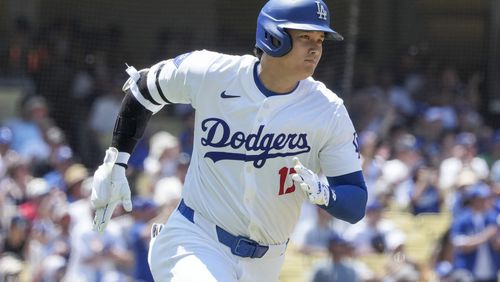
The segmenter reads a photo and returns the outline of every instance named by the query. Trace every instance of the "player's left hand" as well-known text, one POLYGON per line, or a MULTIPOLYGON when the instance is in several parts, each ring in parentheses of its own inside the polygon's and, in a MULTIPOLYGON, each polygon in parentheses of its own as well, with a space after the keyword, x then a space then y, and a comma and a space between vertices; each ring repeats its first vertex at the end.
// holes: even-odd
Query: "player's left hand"
POLYGON ((333 193, 332 197, 335 199, 335 194, 330 189, 327 185, 323 184, 319 179, 318 175, 302 165, 300 161, 297 157, 293 157, 294 164, 295 174, 292 174, 293 181, 299 185, 303 191, 307 193, 310 202, 317 205, 323 205, 328 206, 330 198, 331 193, 333 193))

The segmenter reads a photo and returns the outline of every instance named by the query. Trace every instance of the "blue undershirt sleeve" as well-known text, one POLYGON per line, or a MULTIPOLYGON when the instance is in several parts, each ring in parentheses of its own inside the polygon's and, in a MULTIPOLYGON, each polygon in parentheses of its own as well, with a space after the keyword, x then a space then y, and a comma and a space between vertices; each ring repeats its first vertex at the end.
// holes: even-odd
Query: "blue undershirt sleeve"
POLYGON ((334 177, 327 177, 331 190, 335 193, 336 197, 335 201, 331 196, 328 206, 320 206, 333 216, 339 219, 352 223, 356 223, 364 217, 366 208, 367 198, 367 188, 361 171, 356 171, 356 172, 334 177))

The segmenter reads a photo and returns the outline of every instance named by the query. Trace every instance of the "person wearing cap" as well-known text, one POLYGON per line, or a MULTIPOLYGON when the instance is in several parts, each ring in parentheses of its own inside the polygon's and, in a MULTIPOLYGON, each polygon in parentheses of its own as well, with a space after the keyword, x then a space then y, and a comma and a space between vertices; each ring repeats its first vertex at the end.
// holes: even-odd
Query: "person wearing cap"
POLYGON ((447 191, 446 196, 446 200, 447 208, 454 214, 460 213, 464 210, 463 207, 464 199, 466 198, 465 194, 468 187, 476 184, 480 182, 480 180, 476 173, 470 168, 463 168, 458 175, 452 190, 451 191, 447 191))
POLYGON ((50 160, 50 164, 53 169, 46 173, 43 177, 49 184, 52 187, 65 191, 67 187, 65 182, 64 177, 65 173, 69 167, 74 164, 73 156, 73 152, 71 148, 67 145, 63 145, 58 147, 52 152, 50 160))
POLYGON ((454 249, 454 259, 453 261, 454 269, 462 269, 470 272, 476 281, 497 281, 497 273, 500 269, 500 244, 498 244, 499 238, 499 226, 497 220, 497 213, 493 212, 491 202, 491 190, 489 186, 484 183, 480 183, 468 187, 465 193, 466 205, 466 209, 453 219, 451 231, 451 238, 454 249))
POLYGON ((327 261, 317 264, 314 268, 312 278, 310 281, 315 282, 345 282, 343 281, 356 282, 361 281, 355 268, 350 262, 349 258, 351 243, 338 234, 332 231, 329 236, 327 246, 329 257, 327 261))
POLYGON ((470 168, 476 173, 480 180, 486 180, 489 174, 489 167, 486 161, 477 155, 477 138, 473 133, 467 132, 463 132, 456 135, 455 140, 455 144, 452 151, 452 156, 442 161, 439 168, 440 173, 439 178, 439 186, 446 191, 450 191, 453 187, 461 170, 465 168, 470 168))
POLYGON ((106 228, 114 208, 121 204, 126 211, 132 211, 129 186, 125 174, 128 160, 152 115, 168 104, 191 104, 196 110, 195 125, 195 147, 178 208, 151 242, 149 257, 150 266, 156 281, 278 281, 290 235, 297 222, 302 205, 306 201, 320 206, 336 218, 352 224, 364 217, 367 195, 367 189, 362 173, 356 132, 343 101, 321 83, 311 78, 320 60, 325 39, 343 38, 330 27, 330 13, 326 4, 321 0, 271 0, 262 6, 257 21, 255 56, 235 56, 209 51, 196 51, 165 60, 139 72, 133 67, 126 68, 131 78, 124 85, 125 95, 110 146, 101 165, 94 174, 94 189, 91 197, 96 210, 94 229, 101 232, 106 228), (320 181, 319 172, 325 174, 327 182, 320 181))
POLYGON ((81 164, 75 163, 70 166, 64 173, 64 179, 67 197, 69 202, 73 202, 86 197, 82 193, 81 187, 82 183, 88 176, 88 170, 81 164))

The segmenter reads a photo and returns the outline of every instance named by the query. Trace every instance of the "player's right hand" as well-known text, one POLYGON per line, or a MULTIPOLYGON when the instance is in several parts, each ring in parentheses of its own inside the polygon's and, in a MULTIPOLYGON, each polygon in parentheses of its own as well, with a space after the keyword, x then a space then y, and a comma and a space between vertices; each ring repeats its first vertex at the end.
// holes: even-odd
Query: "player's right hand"
POLYGON ((126 211, 132 211, 131 193, 126 176, 126 169, 121 166, 115 165, 118 155, 118 151, 116 148, 110 147, 106 152, 103 164, 99 166, 94 174, 91 198, 91 202, 96 210, 93 222, 93 230, 103 233, 117 205, 121 203, 126 211))

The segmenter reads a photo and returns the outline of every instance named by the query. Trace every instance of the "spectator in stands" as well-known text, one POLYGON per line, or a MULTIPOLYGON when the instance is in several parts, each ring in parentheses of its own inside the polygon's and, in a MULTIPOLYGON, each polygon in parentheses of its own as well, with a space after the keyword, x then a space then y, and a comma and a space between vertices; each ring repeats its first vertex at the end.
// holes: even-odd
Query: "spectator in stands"
POLYGON ((417 138, 424 156, 428 159, 429 165, 438 166, 442 159, 442 139, 446 132, 443 125, 445 117, 438 107, 429 107, 423 114, 423 115, 417 118, 417 122, 413 131, 417 138))
POLYGON ((382 281, 395 281, 416 282, 421 281, 422 277, 420 266, 410 258, 409 254, 405 251, 406 239, 406 235, 400 231, 390 232, 386 238, 387 254, 390 258, 387 262, 386 268, 387 274, 382 281))
POLYGON ((445 277, 449 275, 453 269, 453 264, 452 266, 453 259, 454 249, 453 245, 451 241, 451 229, 449 228, 440 236, 432 252, 430 259, 430 268, 434 270, 434 271, 438 277, 445 277))
POLYGON ((29 221, 25 218, 19 215, 17 215, 11 218, 10 223, 2 232, 0 238, 0 253, 4 255, 10 255, 22 261, 24 261, 27 253, 30 225, 29 221))
POLYGON ((153 198, 155 203, 163 209, 170 211, 173 211, 177 206, 181 198, 181 194, 190 161, 190 156, 185 153, 179 154, 176 166, 176 171, 175 175, 167 177, 163 177, 156 182, 154 186, 153 198))
POLYGON ((437 170, 429 167, 425 167, 421 166, 416 172, 412 182, 410 193, 410 204, 411 212, 415 215, 422 213, 429 212, 436 213, 440 212, 442 201, 443 203, 443 197, 440 190, 437 185, 438 183, 437 170))
POLYGON ((48 108, 44 99, 40 96, 28 96, 22 98, 20 105, 20 116, 6 120, 4 124, 12 130, 12 140, 11 145, 12 149, 28 160, 41 161, 45 160, 49 157, 50 149, 44 138, 44 131, 51 122, 48 115, 48 108))
POLYGON ((126 276, 120 269, 131 269, 133 265, 133 256, 131 252, 127 247, 122 228, 116 221, 110 221, 105 233, 99 234, 93 231, 90 226, 92 221, 84 222, 82 226, 76 226, 72 234, 72 243, 71 247, 72 251, 65 280, 73 282, 104 281, 126 281, 126 276))
POLYGON ((32 240, 31 243, 32 245, 30 254, 32 266, 37 265, 38 267, 33 270, 32 277, 37 281, 45 282, 60 281, 65 274, 67 268, 68 260, 71 254, 71 239, 70 228, 71 218, 65 207, 58 205, 58 209, 54 210, 53 219, 53 229, 49 230, 49 236, 41 234, 37 236, 36 241, 32 240), (34 252, 33 248, 37 248, 36 253, 34 252), (39 238, 42 236, 46 238, 39 238))
POLYGON ((64 181, 64 175, 67 169, 74 163, 73 154, 73 150, 69 146, 65 145, 57 148, 52 154, 50 160, 50 165, 52 169, 42 177, 48 182, 51 187, 59 189, 63 191, 67 190, 66 184, 64 181))
POLYGON ((387 136, 390 129, 396 122, 398 118, 398 111, 378 92, 376 87, 368 87, 358 91, 353 95, 353 99, 351 103, 352 107, 357 109, 353 115, 353 121, 358 127, 359 132, 371 131, 377 134, 377 136, 387 136), (356 113, 360 113, 357 116, 356 113))
POLYGON ((393 106, 396 110, 400 118, 410 118, 415 114, 416 108, 415 102, 412 99, 409 92, 403 87, 397 85, 394 80, 394 74, 392 70, 388 68, 383 68, 378 74, 378 81, 380 85, 377 89, 386 102, 393 106))
POLYGON ((346 281, 353 282, 361 281, 354 266, 349 259, 349 255, 351 246, 351 242, 347 241, 339 235, 332 232, 329 237, 328 244, 329 260, 315 266, 311 281, 314 282, 342 282, 346 281))
POLYGON ((166 131, 159 131, 151 136, 150 141, 150 149, 148 157, 144 160, 144 168, 146 173, 152 177, 155 181, 160 178, 165 177, 174 176, 176 172, 177 161, 180 153, 180 145, 177 137, 166 131))
POLYGON ((86 168, 81 164, 75 163, 70 166, 64 173, 64 180, 66 189, 65 191, 67 196, 68 202, 72 203, 73 202, 83 198, 81 186, 83 182, 88 176, 88 172, 86 168))
POLYGON ((43 220, 52 221, 53 205, 62 201, 66 200, 65 196, 58 193, 50 187, 46 181, 42 178, 31 178, 27 185, 27 195, 29 200, 19 206, 19 210, 24 216, 30 220, 34 221, 38 221, 43 220))
POLYGON ((19 208, 21 213, 32 222, 32 226, 30 236, 28 259, 28 273, 33 277, 37 277, 42 270, 43 262, 47 255, 52 254, 52 248, 51 243, 57 233, 57 228, 53 218, 56 207, 60 208, 64 207, 65 196, 62 192, 55 190, 51 190, 51 188, 45 180, 41 178, 33 178, 28 184, 28 194, 30 198, 29 202, 22 204, 19 208))
POLYGON ((439 178, 439 183, 441 188, 449 192, 455 184, 458 175, 463 168, 469 168, 473 170, 479 178, 481 180, 486 180, 489 174, 489 167, 485 160, 481 158, 477 155, 477 137, 472 133, 468 132, 464 132, 456 135, 456 144, 453 150, 453 156, 442 161, 439 170, 440 171, 439 178))
POLYGON ((493 163, 491 167, 490 178, 490 179, 499 190, 500 188, 500 129, 498 129, 493 135, 492 141, 491 156, 493 163))
POLYGON ((385 143, 380 141, 380 139, 374 132, 368 131, 364 131, 359 137, 360 154, 362 159, 362 169, 367 187, 373 187, 372 189, 368 189, 368 198, 367 202, 368 204, 376 200, 377 198, 376 184, 382 173, 382 167, 390 156, 390 147, 385 143))
POLYGON ((491 197, 491 192, 490 187, 483 183, 469 187, 466 194, 467 198, 467 209, 458 215, 453 221, 451 235, 453 245, 455 249, 454 260, 454 268, 466 270, 471 273, 476 281, 497 281, 497 274, 500 269, 500 248, 498 232, 499 228, 496 217, 497 213, 492 213, 491 197))
POLYGON ((97 137, 99 145, 102 149, 107 147, 115 124, 114 123, 120 109, 122 99, 124 94, 122 90, 123 81, 121 78, 120 80, 114 81, 105 94, 96 98, 92 105, 89 116, 89 126, 93 134, 97 137))
POLYGON ((315 209, 317 214, 315 224, 310 226, 305 232, 303 242, 298 242, 298 250, 305 254, 326 254, 329 249, 329 245, 333 230, 331 225, 332 223, 332 216, 324 210, 319 207, 315 206, 315 209))
POLYGON ((50 255, 44 259, 42 264, 40 276, 40 282, 62 282, 64 278, 67 268, 67 262, 65 258, 61 256, 57 255, 50 255))
POLYGON ((399 232, 397 228, 393 222, 387 219, 382 218, 384 207, 380 202, 376 201, 367 206, 366 214, 364 219, 357 223, 348 227, 344 234, 345 238, 353 243, 356 248, 356 252, 360 255, 376 253, 383 253, 387 251, 386 238, 393 232, 399 232))
POLYGON ((84 180, 80 186, 82 197, 81 199, 75 199, 75 201, 68 204, 68 211, 71 217, 71 225, 70 229, 71 239, 71 254, 68 263, 68 267, 65 278, 69 281, 76 282, 85 281, 86 276, 92 278, 91 273, 87 274, 88 267, 85 263, 85 259, 89 256, 88 238, 92 238, 89 233, 92 228, 93 212, 93 208, 90 202, 90 198, 92 178, 91 177, 84 180))
POLYGON ((462 211, 466 210, 465 204, 466 196, 467 189, 471 186, 478 184, 480 180, 476 173, 471 169, 472 168, 467 167, 462 169, 458 175, 457 179, 451 191, 442 190, 444 191, 442 192, 447 194, 447 198, 446 201, 448 210, 452 212, 455 216, 462 212, 462 211))
POLYGON ((377 189, 378 193, 389 195, 398 208, 404 209, 407 208, 410 202, 410 189, 413 179, 413 174, 415 170, 422 161, 422 156, 419 150, 416 138, 411 134, 407 133, 403 133, 395 136, 393 157, 389 160, 385 162, 382 168, 382 174, 377 183, 375 189, 377 189))
POLYGON ((28 200, 27 189, 27 185, 29 181, 32 177, 29 167, 29 163, 18 155, 19 154, 14 153, 9 155, 6 159, 7 165, 7 173, 5 177, 0 180, 0 193, 5 200, 7 204, 18 205, 24 203, 28 200))
POLYGON ((12 133, 11 131, 8 127, 2 126, 0 128, 0 179, 3 178, 6 173, 7 169, 7 165, 6 160, 7 154, 12 153, 10 146, 12 139, 12 133))
POLYGON ((21 281, 21 275, 24 268, 23 262, 14 256, 5 253, 1 255, 0 256, 0 281, 21 281))
POLYGON ((134 257, 133 277, 135 282, 155 282, 149 268, 147 259, 148 255, 149 243, 151 236, 151 227, 152 223, 150 221, 156 217, 158 213, 157 207, 154 202, 150 199, 142 197, 134 197, 132 202, 133 206, 132 216, 134 220, 134 222, 130 232, 131 245, 134 257))

